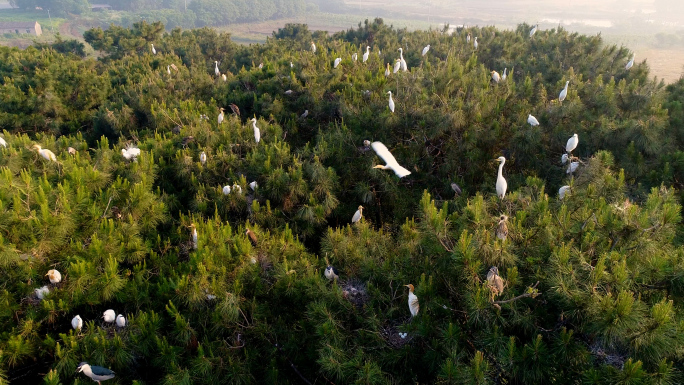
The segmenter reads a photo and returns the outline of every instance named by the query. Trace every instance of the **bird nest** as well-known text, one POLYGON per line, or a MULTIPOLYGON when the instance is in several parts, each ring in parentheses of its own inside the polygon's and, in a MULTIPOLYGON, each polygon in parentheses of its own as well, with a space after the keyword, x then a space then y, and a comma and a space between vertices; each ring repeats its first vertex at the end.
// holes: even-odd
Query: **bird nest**
POLYGON ((399 349, 412 341, 415 336, 408 332, 401 332, 398 327, 399 323, 394 322, 390 324, 380 328, 380 334, 389 346, 395 349, 399 349))
POLYGON ((354 305, 357 309, 362 309, 365 304, 368 300, 368 294, 364 283, 356 279, 351 279, 340 283, 340 287, 342 290, 343 297, 354 305))
POLYGON ((620 369, 622 369, 627 358, 627 354, 622 354, 614 349, 606 348, 603 344, 597 341, 590 346, 590 350, 591 354, 595 357, 598 362, 606 364, 614 367, 620 369))

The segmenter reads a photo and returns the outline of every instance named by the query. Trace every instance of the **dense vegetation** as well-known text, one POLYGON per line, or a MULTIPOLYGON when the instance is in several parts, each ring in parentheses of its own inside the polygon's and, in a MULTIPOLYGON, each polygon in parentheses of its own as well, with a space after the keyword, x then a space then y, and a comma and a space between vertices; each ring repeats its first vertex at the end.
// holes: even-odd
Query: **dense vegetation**
POLYGON ((210 29, 164 32, 164 25, 140 23, 129 29, 90 30, 85 39, 103 55, 99 60, 81 58, 77 44, 0 50, 0 123, 7 146, 0 154, 0 383, 84 384, 91 380, 73 372, 80 361, 111 368, 118 375, 106 384, 261 384, 266 383, 453 384, 681 384, 684 348, 684 255, 680 200, 684 179, 684 80, 667 87, 649 76, 646 62, 625 70, 630 51, 602 44, 601 38, 548 29, 529 38, 529 25, 509 31, 475 27, 454 32, 394 30, 379 19, 331 36, 291 24, 261 45, 241 46, 210 29), (412 174, 400 180, 390 171, 371 168, 382 161, 362 141, 382 141, 412 174), (579 168, 571 178, 560 161, 566 141, 577 132, 579 168), (495 196, 496 157, 504 155, 509 191, 502 201, 495 196), (498 297, 485 279, 490 266, 497 266, 507 286, 498 297), (397 58, 401 46, 410 70, 385 77, 385 67, 397 58), (404 284, 415 284, 421 312, 411 319, 404 284), (125 329, 105 324, 101 316, 110 307, 128 318, 125 329), (508 215, 508 237, 503 241, 494 235, 500 215, 508 215), (58 162, 48 162, 31 149, 35 143, 56 153, 58 162), (143 150, 136 161, 126 161, 120 152, 132 144, 143 150), (341 278, 330 283, 322 274, 328 262, 338 268, 341 278), (63 282, 51 286, 44 274, 53 267, 63 273, 63 282), (507 80, 493 83, 489 71, 508 69, 507 80), (364 205, 363 219, 353 226, 349 223, 358 205, 364 205), (70 322, 77 313, 85 322, 81 331, 72 330, 70 322), (250 118, 261 128, 261 142, 255 143, 250 118), (568 97, 560 104, 556 95, 569 80, 568 97), (396 112, 389 112, 386 91, 393 91, 396 112), (34 291, 45 284, 51 291, 40 301, 34 291), (564 200, 555 192, 564 184, 572 187, 564 200), (540 119, 538 128, 526 124, 528 113, 540 119), (478 36, 479 49, 466 42, 466 35, 478 36), (259 237, 255 246, 244 233, 248 228, 259 237), (192 224, 199 233, 196 249, 190 237, 192 224), (216 124, 220 107, 227 109, 224 123, 216 124), (369 61, 360 62, 366 46, 372 47, 369 61), (450 183, 460 184, 463 194, 455 195, 450 183), (214 75, 214 61, 226 79, 214 75))

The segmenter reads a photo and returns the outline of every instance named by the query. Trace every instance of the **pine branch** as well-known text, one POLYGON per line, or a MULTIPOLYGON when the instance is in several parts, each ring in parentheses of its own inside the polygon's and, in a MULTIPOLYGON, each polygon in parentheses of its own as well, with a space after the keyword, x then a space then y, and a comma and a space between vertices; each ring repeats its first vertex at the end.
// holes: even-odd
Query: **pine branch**
POLYGON ((536 289, 539 283, 539 281, 538 281, 532 286, 528 287, 528 290, 524 293, 516 297, 512 298, 508 300, 498 301, 491 302, 495 305, 499 305, 513 302, 523 298, 531 297, 533 298, 539 295, 540 294, 536 289))

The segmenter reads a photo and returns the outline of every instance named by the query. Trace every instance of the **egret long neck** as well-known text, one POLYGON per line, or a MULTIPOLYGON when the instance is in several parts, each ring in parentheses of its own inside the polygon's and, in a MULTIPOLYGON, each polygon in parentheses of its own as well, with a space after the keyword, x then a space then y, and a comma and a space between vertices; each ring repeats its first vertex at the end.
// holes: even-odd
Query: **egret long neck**
POLYGON ((498 169, 498 177, 501 178, 502 176, 502 170, 504 166, 505 161, 501 161, 501 162, 498 169))

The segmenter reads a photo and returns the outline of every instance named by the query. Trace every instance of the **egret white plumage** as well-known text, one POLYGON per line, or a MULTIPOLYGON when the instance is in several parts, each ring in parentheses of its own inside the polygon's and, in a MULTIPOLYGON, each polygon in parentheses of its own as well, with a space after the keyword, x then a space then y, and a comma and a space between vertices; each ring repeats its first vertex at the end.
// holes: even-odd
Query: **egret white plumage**
POLYGON ((631 69, 633 67, 635 58, 633 55, 632 57, 626 65, 625 68, 627 70, 631 69))
POLYGON ((421 55, 424 56, 426 55, 430 48, 430 47, 429 43, 422 51, 421 55))
POLYGON ((497 195, 500 199, 504 199, 507 188, 507 184, 506 179, 502 176, 502 172, 506 159, 502 156, 496 159, 496 160, 500 162, 498 169, 498 172, 496 186, 497 195))
POLYGON ((78 330, 82 329, 83 324, 83 320, 81 319, 80 315, 76 315, 71 321, 71 325, 74 330, 78 330))
POLYGON ((340 64, 342 59, 340 58, 336 58, 334 62, 334 68, 337 68, 339 64, 340 64))
POLYGON ((395 104, 392 98, 392 94, 391 91, 388 91, 389 97, 389 101, 388 103, 390 111, 393 113, 395 109, 395 104))
POLYGON ((218 61, 215 61, 215 75, 218 76, 220 75, 220 71, 218 67, 218 61))
POLYGON ((171 65, 167 65, 167 74, 170 75, 171 75, 170 66, 171 65))
POLYGON ((566 144, 566 148, 565 148, 567 153, 571 153, 574 149, 575 150, 578 145, 578 136, 576 133, 570 138, 569 138, 566 144))
POLYGON ((78 367, 77 372, 82 372, 88 377, 100 384, 101 382, 115 377, 115 373, 109 369, 98 366, 91 366, 85 362, 81 362, 78 367))
POLYGON ((368 140, 364 140, 363 142, 364 146, 365 147, 369 148, 371 144, 372 143, 368 140))
POLYGON ((506 240, 508 233, 507 221, 508 217, 505 215, 501 215, 497 226, 496 233, 497 238, 501 240, 506 240))
POLYGON ((207 160, 207 156, 205 152, 203 151, 202 151, 199 158, 202 165, 205 165, 207 160))
POLYGON ((249 187, 254 191, 258 187, 258 183, 255 181, 253 181, 249 183, 249 187))
POLYGON ((401 61, 400 59, 396 59, 395 63, 393 67, 393 73, 396 74, 399 70, 401 66, 401 61))
POLYGON ((260 142, 261 135, 260 134, 260 130, 257 126, 256 124, 257 122, 256 118, 252 118, 251 121, 253 125, 254 134, 255 140, 257 144, 260 142))
POLYGON ((120 314, 117 316, 115 321, 117 326, 118 327, 122 328, 126 326, 126 320, 124 316, 120 314))
POLYGON ((390 65, 388 62, 386 68, 385 72, 385 76, 388 77, 389 77, 390 73, 391 73, 390 70, 390 65))
POLYGON ((452 182, 451 185, 452 190, 455 192, 455 195, 461 195, 462 193, 462 191, 459 185, 455 183, 452 182))
POLYGON ((403 49, 401 48, 397 49, 400 51, 400 62, 401 70, 405 72, 408 70, 406 61, 405 60, 403 57, 403 49))
POLYGON ((477 37, 474 37, 474 39, 473 46, 475 50, 477 50, 479 45, 477 39, 477 37))
POLYGON ((559 190, 558 189, 559 199, 561 199, 562 200, 570 190, 570 186, 567 185, 560 187, 559 190))
POLYGON ((369 56, 370 48, 368 45, 366 48, 366 52, 364 53, 362 57, 362 61, 365 63, 368 60, 369 56))
POLYGON ((294 91, 290 89, 286 90, 284 93, 287 95, 291 95, 294 91))
POLYGON ((494 82, 499 83, 499 81, 502 79, 497 71, 491 71, 491 77, 494 82))
POLYGON ((140 149, 134 146, 130 145, 129 144, 126 148, 121 150, 122 154, 123 157, 127 160, 133 160, 137 158, 140 155, 141 151, 140 149))
POLYGON ((239 195, 242 194, 242 190, 241 186, 235 183, 232 188, 233 193, 235 193, 239 195))
POLYGON ((51 283, 54 284, 60 283, 62 279, 61 273, 58 270, 52 269, 47 272, 46 276, 48 276, 51 283))
POLYGON ((312 40, 311 45, 311 51, 314 53, 316 53, 316 46, 312 40))
POLYGON ((7 147, 7 143, 4 138, 0 137, 0 145, 6 148, 7 147))
POLYGON ((497 266, 492 266, 489 270, 487 274, 487 280, 488 286, 492 292, 492 297, 495 297, 503 293, 504 287, 504 283, 503 279, 499 276, 499 272, 497 266))
POLYGON ((42 286, 42 287, 34 289, 34 292, 36 296, 39 300, 42 300, 45 296, 49 294, 50 290, 49 290, 48 286, 42 286))
POLYGON ((258 67, 259 69, 263 69, 263 63, 260 63, 258 67))
POLYGON ((539 121, 533 116, 530 114, 529 113, 527 120, 528 123, 532 126, 537 126, 539 125, 539 121))
POLYGON ((231 190, 230 186, 227 185, 223 187, 222 190, 223 195, 229 195, 231 191, 231 190))
POLYGON ((538 24, 536 25, 530 30, 529 35, 531 37, 536 33, 538 28, 538 24))
POLYGON ((198 248, 198 233, 196 227, 194 223, 193 222, 190 226, 191 230, 191 237, 192 245, 193 249, 197 250, 198 248))
POLYGON ((505 81, 507 77, 507 68, 505 68, 503 73, 501 77, 501 79, 505 81))
POLYGON ((353 61, 357 61, 357 57, 358 57, 357 53, 353 53, 352 55, 352 59, 353 61))
POLYGON ((305 110, 304 113, 303 112, 300 116, 300 118, 306 118, 308 116, 309 112, 308 110, 305 110))
POLYGON ((330 281, 335 280, 339 278, 339 274, 337 270, 332 265, 328 265, 325 270, 324 272, 324 276, 330 281))
POLYGON ((568 154, 566 153, 562 155, 561 160, 562 164, 566 164, 568 160, 568 154))
POLYGON ((218 124, 222 124, 222 123, 224 120, 224 108, 220 108, 220 113, 219 113, 217 121, 218 121, 218 124))
POLYGON ((172 64, 174 63, 170 64, 170 66, 173 70, 177 72, 178 71, 178 67, 174 64, 172 64))
POLYGON ((410 310, 412 317, 414 317, 418 314, 419 310, 419 302, 417 297, 414 293, 414 287, 412 284, 404 285, 404 286, 409 288, 408 301, 409 310, 410 310))
POLYGON ((360 221, 362 217, 363 206, 358 206, 358 208, 354 215, 353 214, 352 223, 356 223, 360 221))
POLYGON ((102 319, 103 318, 105 322, 110 323, 111 323, 115 322, 116 316, 115 310, 109 309, 103 313, 102 319))
POLYGON ((222 74, 221 76, 223 81, 225 82, 227 81, 227 77, 226 74, 222 74))
POLYGON ((411 172, 399 165, 394 157, 383 143, 375 141, 371 145, 371 146, 378 156, 384 160, 386 164, 385 166, 381 165, 377 165, 372 168, 381 169, 385 170, 390 169, 400 178, 404 177, 411 174, 411 172))
POLYGON ((157 52, 153 44, 151 44, 151 50, 154 55, 156 55, 157 52))
POLYGON ((33 149, 36 149, 38 153, 42 157, 46 160, 55 161, 56 161, 56 157, 54 153, 48 149, 42 149, 41 146, 37 144, 33 146, 33 149))
POLYGON ((76 149, 75 149, 72 147, 68 147, 67 152, 71 155, 75 155, 77 153, 76 149))
POLYGON ((567 174, 571 174, 575 172, 577 169, 579 165, 579 162, 575 161, 571 162, 566 172, 567 174))
POLYGON ((559 101, 562 102, 566 99, 568 90, 569 81, 566 81, 566 84, 563 90, 560 92, 559 97, 559 101))

